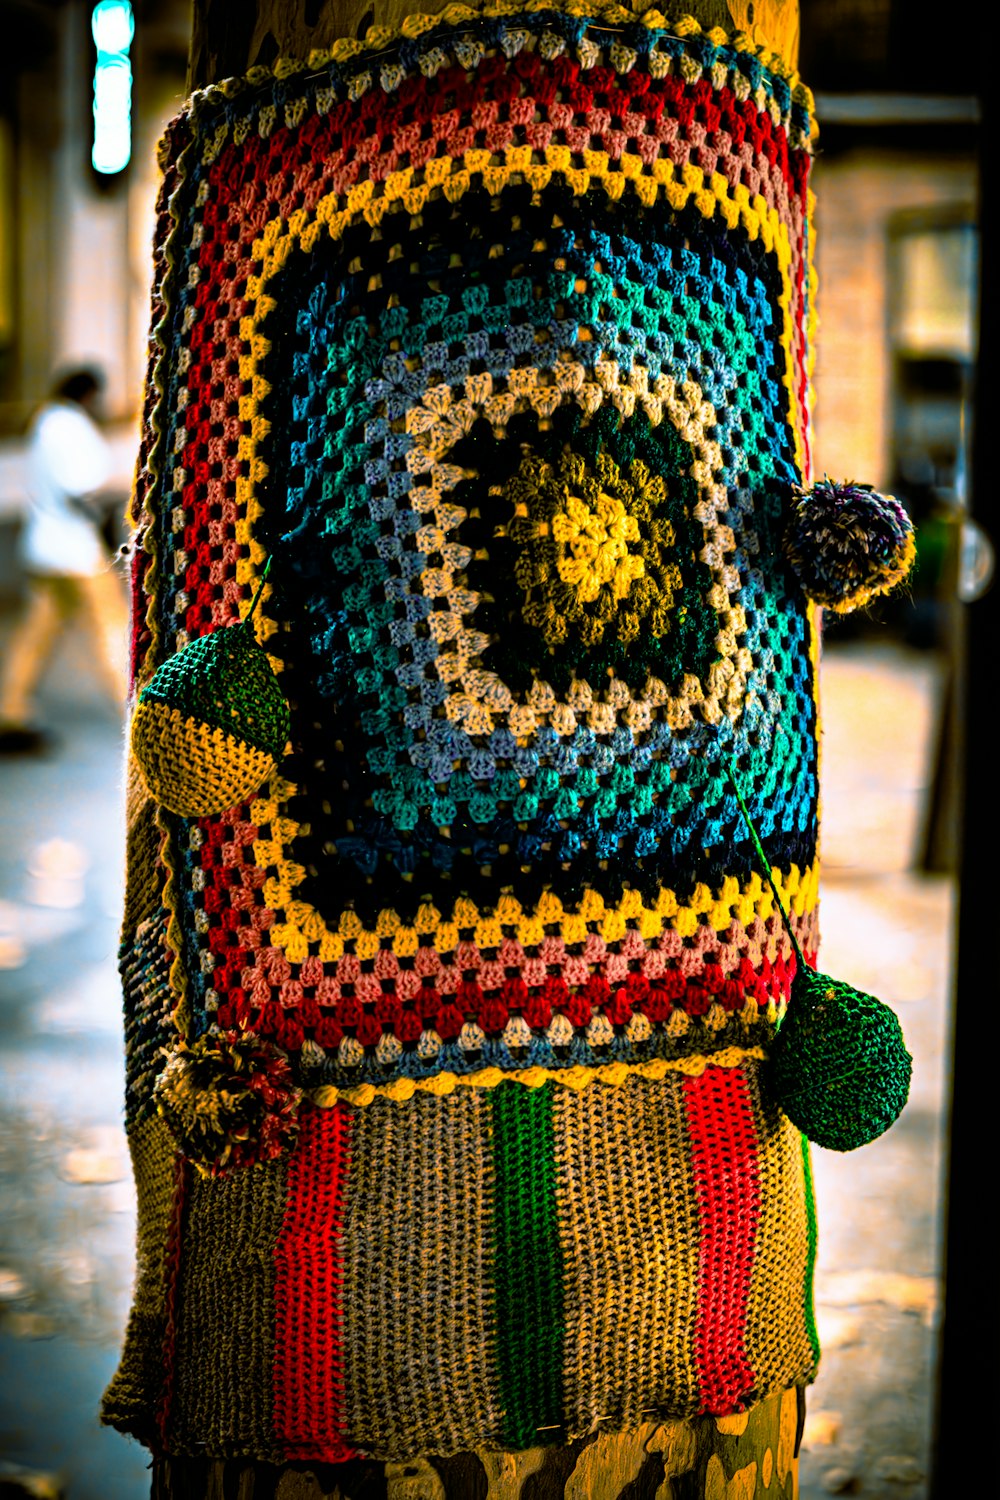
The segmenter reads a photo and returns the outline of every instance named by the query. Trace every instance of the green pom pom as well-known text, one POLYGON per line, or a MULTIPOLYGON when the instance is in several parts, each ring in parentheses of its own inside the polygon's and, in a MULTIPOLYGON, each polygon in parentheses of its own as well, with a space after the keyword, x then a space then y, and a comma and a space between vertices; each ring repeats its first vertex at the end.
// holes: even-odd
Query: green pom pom
POLYGON ((912 1058, 906 1048, 898 1016, 879 999, 803 966, 794 981, 789 1009, 772 1047, 770 1061, 771 1086, 781 1108, 814 1144, 840 1151, 853 1150, 876 1139, 895 1122, 907 1101, 912 1071, 912 1058))

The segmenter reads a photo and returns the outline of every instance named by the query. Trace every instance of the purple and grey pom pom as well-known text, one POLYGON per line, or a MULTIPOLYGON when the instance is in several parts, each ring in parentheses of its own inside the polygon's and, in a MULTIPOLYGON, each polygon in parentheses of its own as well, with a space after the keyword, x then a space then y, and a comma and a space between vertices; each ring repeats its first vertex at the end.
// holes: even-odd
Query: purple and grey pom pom
POLYGON ((796 487, 785 537, 785 551, 807 595, 822 606, 844 613, 866 604, 872 597, 889 592, 907 576, 916 555, 913 524, 903 506, 894 498, 854 482, 836 483, 824 478, 807 491, 796 487))

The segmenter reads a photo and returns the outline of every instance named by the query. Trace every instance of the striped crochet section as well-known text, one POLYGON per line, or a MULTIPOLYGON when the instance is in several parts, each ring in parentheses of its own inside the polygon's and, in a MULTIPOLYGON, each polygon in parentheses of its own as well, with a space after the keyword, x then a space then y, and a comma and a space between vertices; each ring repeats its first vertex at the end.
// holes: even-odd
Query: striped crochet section
MULTIPOLYGON (((292 1160, 193 1184, 176 1295, 176 1326, 167 1442, 171 1452, 337 1460, 354 1453, 397 1461, 419 1452, 447 1454, 478 1446, 521 1448, 575 1439, 598 1426, 627 1429, 661 1414, 731 1413, 814 1374, 806 1169, 798 1132, 761 1097, 759 1063, 656 1083, 632 1077, 621 1089, 526 1089, 510 1083, 484 1094, 309 1112, 292 1160)), ((127 1409, 120 1391, 114 1420, 129 1429, 165 1372, 161 1364, 127 1409)))

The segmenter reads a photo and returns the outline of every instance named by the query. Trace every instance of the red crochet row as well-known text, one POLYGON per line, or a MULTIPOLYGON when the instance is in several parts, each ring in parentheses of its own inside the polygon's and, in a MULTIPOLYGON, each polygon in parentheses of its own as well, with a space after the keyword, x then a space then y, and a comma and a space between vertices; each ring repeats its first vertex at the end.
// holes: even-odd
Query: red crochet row
MULTIPOLYGON (((479 132, 501 117, 524 125, 523 105, 531 106, 531 118, 543 111, 556 129, 587 122, 576 118, 598 112, 619 123, 626 135, 645 129, 645 122, 658 122, 665 113, 701 142, 707 133, 724 131, 737 149, 745 143, 781 170, 792 190, 802 190, 807 172, 808 153, 789 150, 786 131, 750 98, 740 101, 730 87, 715 88, 705 79, 690 84, 675 76, 656 80, 638 66, 624 76, 605 66, 585 70, 572 59, 560 58, 548 63, 532 52, 523 52, 509 63, 504 58, 486 57, 471 74, 457 65, 442 69, 432 78, 412 74, 392 95, 374 86, 358 101, 342 101, 326 115, 314 115, 293 131, 279 126, 266 139, 254 134, 238 147, 225 147, 211 174, 212 182, 224 184, 227 203, 243 190, 240 207, 246 212, 259 200, 262 177, 272 198, 274 178, 287 177, 290 189, 301 166, 329 162, 369 140, 409 151, 409 137, 400 134, 445 114, 479 132)), ((208 202, 205 207, 205 224, 227 222, 208 202)))
POLYGON ((614 1027, 624 1027, 637 1011, 653 1022, 664 1022, 675 1009, 692 1016, 703 1016, 716 1001, 729 1013, 741 1010, 749 997, 763 1009, 769 1001, 787 1001, 797 962, 780 956, 772 963, 765 957, 757 972, 747 959, 729 979, 717 966, 708 965, 695 983, 675 970, 651 981, 639 973, 630 974, 623 985, 613 986, 596 974, 579 991, 571 992, 563 979, 552 975, 540 988, 529 990, 521 979, 508 980, 497 993, 485 994, 477 983, 464 981, 451 999, 427 985, 412 1003, 403 1003, 396 994, 387 993, 369 1007, 352 995, 342 996, 334 1008, 321 1005, 315 997, 303 996, 296 1005, 284 1005, 273 999, 255 1005, 253 994, 236 985, 219 1005, 216 1019, 223 1028, 246 1027, 277 1040, 290 1051, 299 1049, 308 1035, 325 1047, 336 1047, 349 1030, 366 1046, 375 1045, 383 1034, 395 1035, 401 1042, 414 1042, 430 1027, 445 1041, 455 1039, 467 1022, 476 1022, 487 1036, 500 1036, 513 1014, 522 1016, 532 1030, 546 1030, 555 1014, 564 1014, 574 1028, 583 1029, 601 1012, 614 1027))

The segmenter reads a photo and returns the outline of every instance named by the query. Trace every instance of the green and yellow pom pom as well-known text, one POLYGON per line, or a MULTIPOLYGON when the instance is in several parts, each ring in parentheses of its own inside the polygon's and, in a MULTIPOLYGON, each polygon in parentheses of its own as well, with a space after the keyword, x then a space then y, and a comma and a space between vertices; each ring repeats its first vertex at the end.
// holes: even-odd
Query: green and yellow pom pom
POLYGON ((850 1151, 873 1141, 895 1122, 907 1101, 913 1062, 906 1048, 899 1020, 890 1008, 875 997, 801 965, 794 981, 788 1011, 771 1048, 769 1073, 772 1091, 784 1112, 813 1143, 835 1150, 850 1151))
POLYGON ((152 796, 166 809, 182 816, 199 817, 221 813, 255 795, 281 758, 289 733, 289 712, 276 677, 248 619, 240 624, 197 639, 161 665, 140 696, 131 729, 132 749, 152 796))

